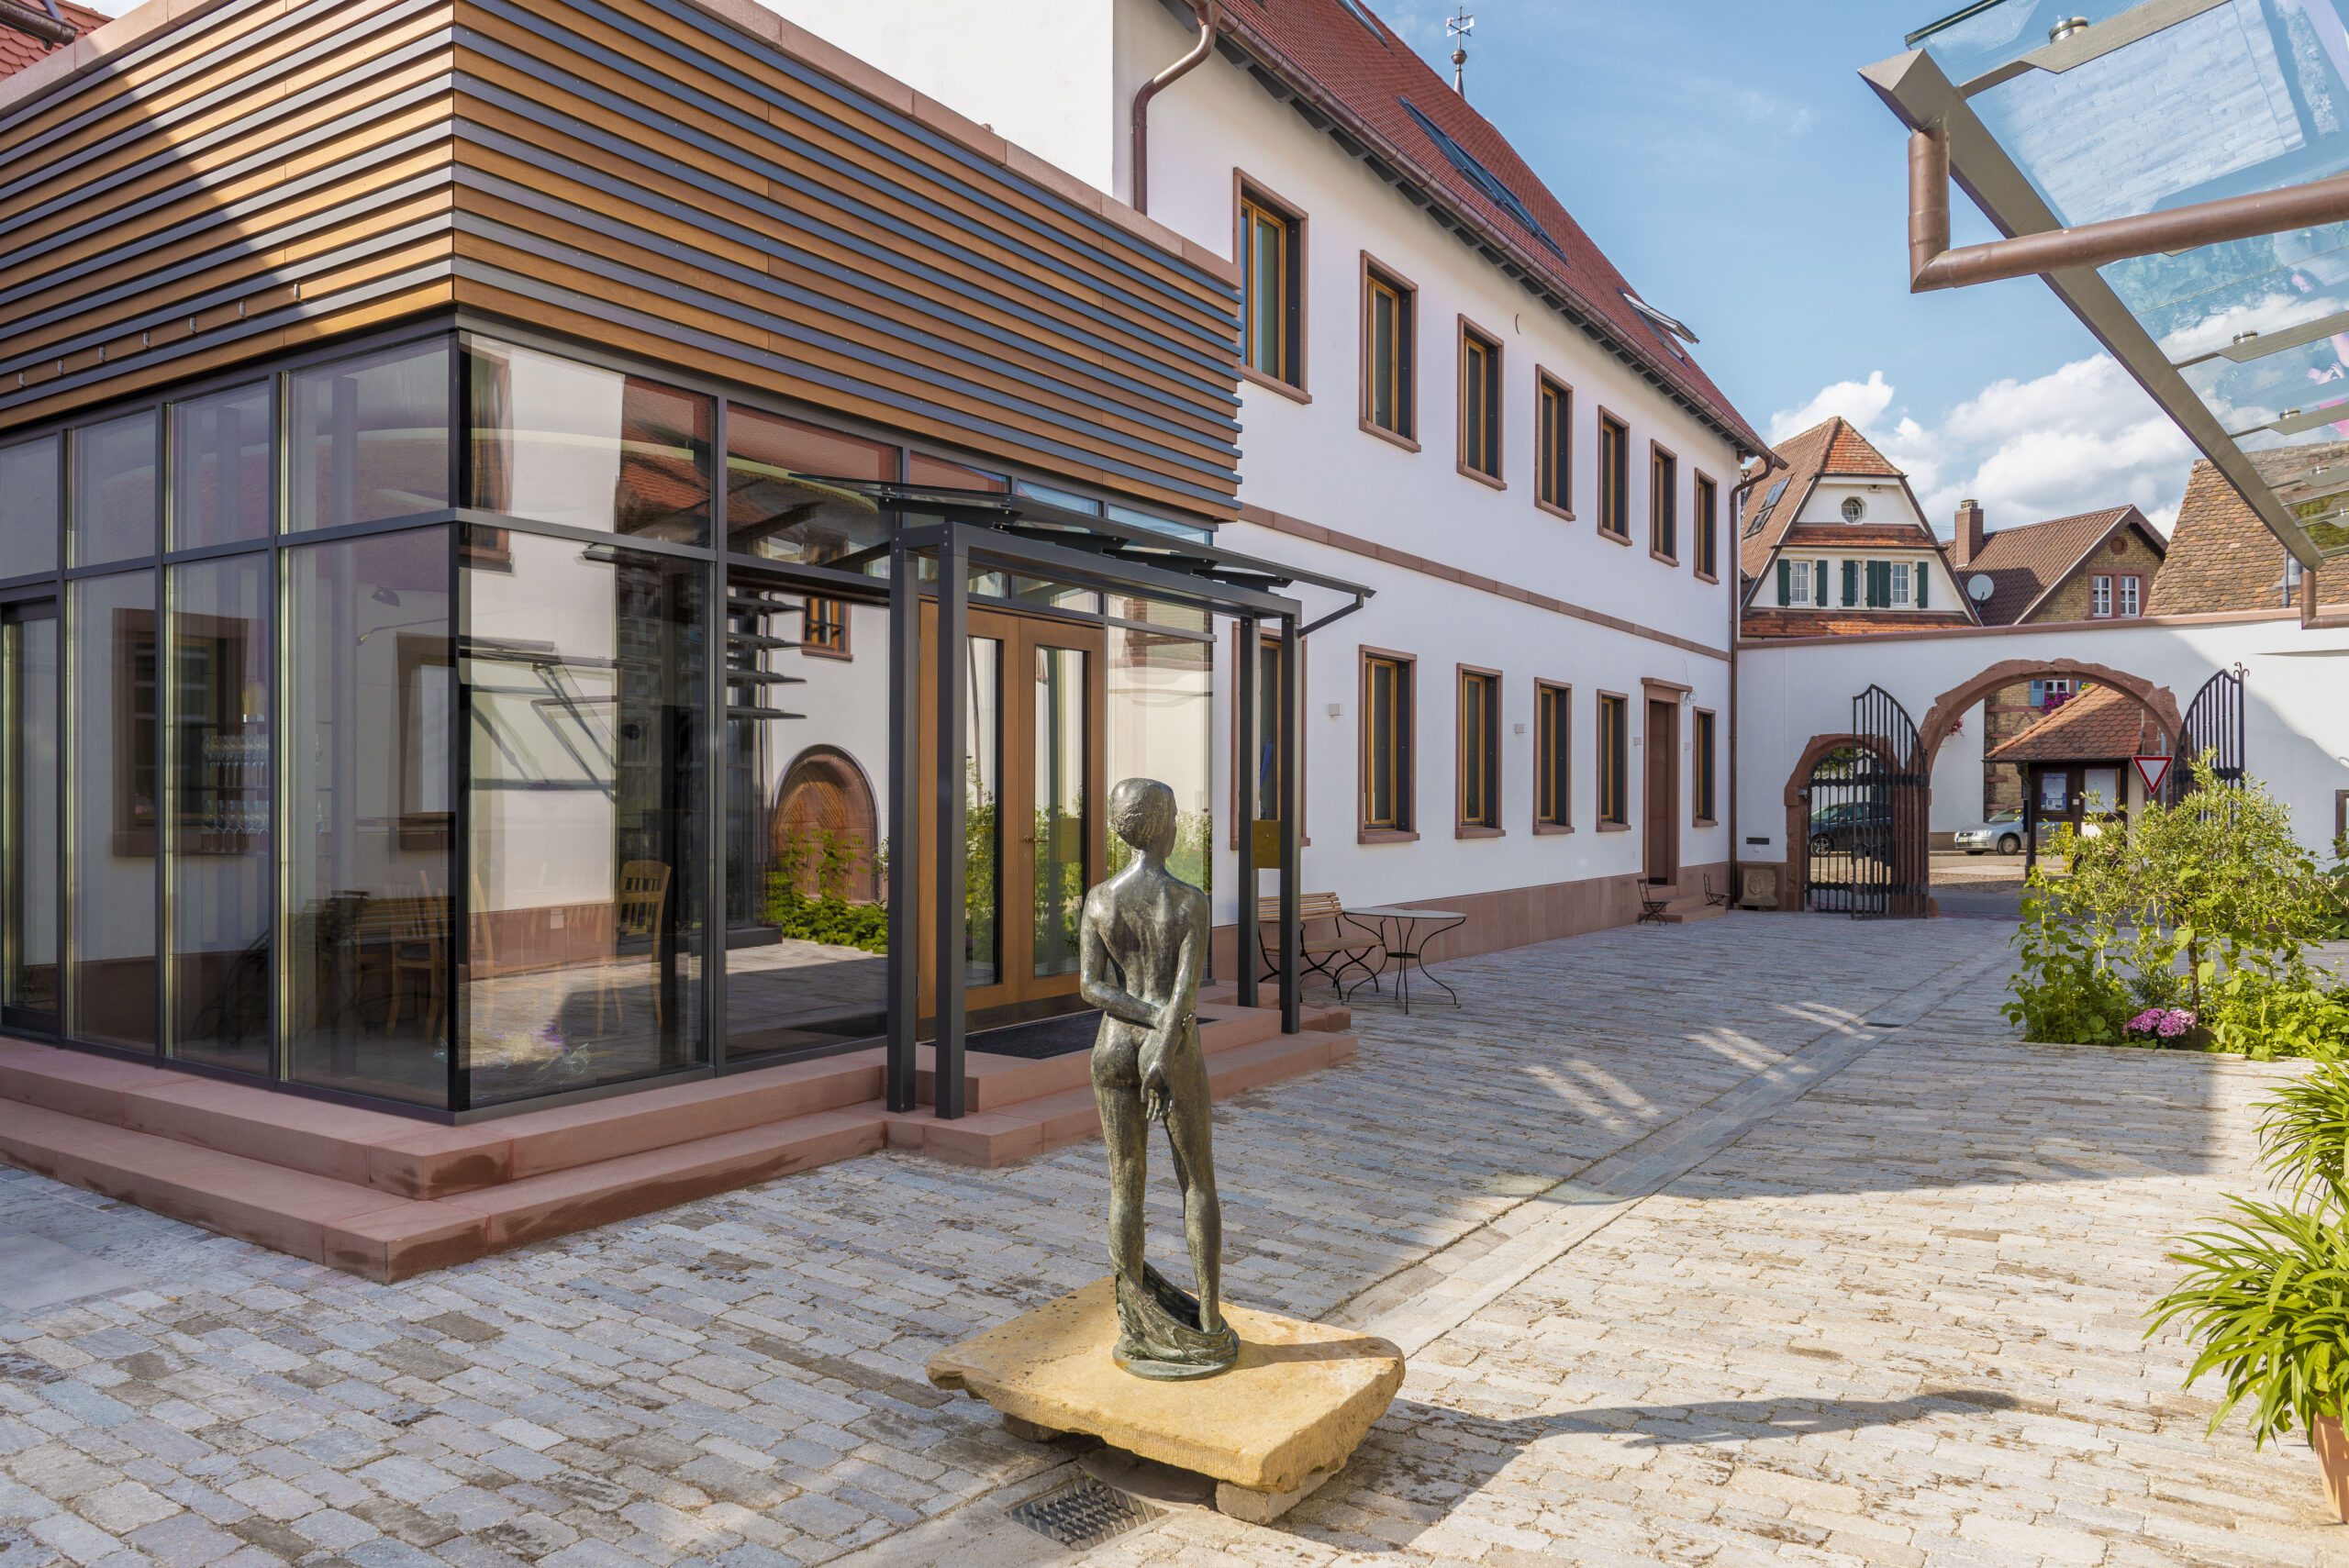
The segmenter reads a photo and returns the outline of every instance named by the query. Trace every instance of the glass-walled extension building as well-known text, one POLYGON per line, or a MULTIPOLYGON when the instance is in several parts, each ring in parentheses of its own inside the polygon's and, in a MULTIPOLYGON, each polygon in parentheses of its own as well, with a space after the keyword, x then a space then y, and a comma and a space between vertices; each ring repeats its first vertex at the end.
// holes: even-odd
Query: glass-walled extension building
MULTIPOLYGON (((1184 811, 1179 871, 1207 880, 1217 617, 1295 639, 1297 584, 1353 592, 1214 547, 1234 488, 1234 287, 1228 269, 840 59, 685 4, 273 7, 230 0, 179 19, 136 14, 107 57, 0 91, 0 1030, 310 1095, 457 1120, 885 1044, 892 1106, 914 1105, 918 1043, 958 1062, 965 1031, 1075 1008, 1077 901, 1113 864, 1099 806, 1115 778, 1143 773, 1174 785, 1184 811), (289 117, 279 95, 292 79, 328 84, 289 117)), ((1278 800, 1243 802, 1267 861, 1297 852, 1278 800)), ((1296 692, 1255 692, 1243 672, 1264 733, 1295 722, 1296 692)), ((960 1073, 938 1073, 937 1110, 961 1112, 960 1073)), ((1253 900, 1237 901, 1244 959, 1254 958, 1253 900)))

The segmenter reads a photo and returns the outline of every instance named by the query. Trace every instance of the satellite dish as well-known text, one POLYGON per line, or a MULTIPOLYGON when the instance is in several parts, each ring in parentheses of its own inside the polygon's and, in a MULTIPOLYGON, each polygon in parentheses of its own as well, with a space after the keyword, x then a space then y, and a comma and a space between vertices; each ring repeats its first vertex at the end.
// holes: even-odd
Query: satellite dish
POLYGON ((1976 603, 1986 603, 1994 593, 1996 584, 1991 576, 1985 573, 1976 573, 1968 578, 1966 588, 1969 597, 1976 603))

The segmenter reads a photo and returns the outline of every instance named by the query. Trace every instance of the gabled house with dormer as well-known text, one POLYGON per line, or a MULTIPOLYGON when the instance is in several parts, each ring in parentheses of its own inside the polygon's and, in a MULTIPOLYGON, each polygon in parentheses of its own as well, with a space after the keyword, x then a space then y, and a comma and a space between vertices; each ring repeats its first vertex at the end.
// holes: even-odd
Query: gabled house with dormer
POLYGON ((1762 488, 1741 529, 1740 562, 1743 579, 1740 634, 1745 640, 1947 628, 1980 624, 1954 574, 1945 547, 1926 521, 1905 474, 1846 420, 1838 416, 1777 444, 1788 467, 1762 488))

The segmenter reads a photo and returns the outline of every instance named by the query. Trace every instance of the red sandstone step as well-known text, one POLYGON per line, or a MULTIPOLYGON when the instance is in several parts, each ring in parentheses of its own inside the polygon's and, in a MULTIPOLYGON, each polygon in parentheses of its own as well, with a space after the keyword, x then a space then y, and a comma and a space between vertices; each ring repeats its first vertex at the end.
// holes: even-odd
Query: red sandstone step
MULTIPOLYGON (((1085 1051, 1037 1061, 991 1054, 974 1050, 965 1053, 966 1108, 971 1111, 996 1110, 1090 1084, 1090 1058, 1085 1051)), ((1221 1007, 1202 1006, 1200 1035, 1202 1049, 1209 1057, 1278 1036, 1280 1019, 1275 1009, 1241 1010, 1228 1004, 1221 1007)), ((926 1045, 918 1053, 917 1099, 923 1105, 935 1105, 934 1051, 926 1045)), ((1309 1029, 1315 1021, 1310 1008, 1304 1021, 1309 1029)))

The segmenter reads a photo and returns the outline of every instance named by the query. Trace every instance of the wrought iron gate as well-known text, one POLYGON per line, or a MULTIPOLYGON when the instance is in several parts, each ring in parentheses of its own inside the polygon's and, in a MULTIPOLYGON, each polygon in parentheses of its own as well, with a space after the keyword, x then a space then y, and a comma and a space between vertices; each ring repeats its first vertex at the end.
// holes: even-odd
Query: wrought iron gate
POLYGON ((1809 806, 1806 907, 1859 917, 1922 917, 1929 910, 1926 802, 1928 778, 1919 731, 1900 704, 1880 687, 1873 686, 1854 699, 1852 742, 1829 752, 1815 764, 1805 793, 1809 806))
POLYGON ((2216 672, 2205 684, 2183 716, 2182 731, 2165 785, 2169 804, 2176 805, 2193 786, 2192 762, 2208 754, 2217 778, 2229 784, 2240 784, 2245 775, 2243 666, 2238 663, 2233 669, 2216 672))

